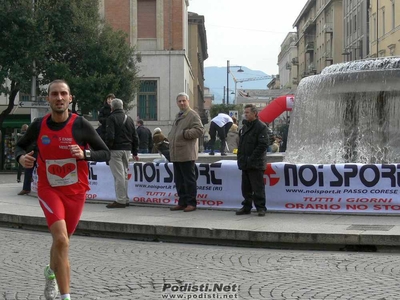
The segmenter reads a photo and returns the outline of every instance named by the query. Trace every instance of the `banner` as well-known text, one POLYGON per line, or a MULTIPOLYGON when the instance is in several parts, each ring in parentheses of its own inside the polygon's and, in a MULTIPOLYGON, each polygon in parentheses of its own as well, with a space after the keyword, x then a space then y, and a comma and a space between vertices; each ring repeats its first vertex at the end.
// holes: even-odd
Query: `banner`
MULTIPOLYGON (((360 213, 388 214, 393 213, 400 213, 400 164, 339 164, 325 165, 277 163, 268 164, 264 175, 267 209, 273 211, 360 213)), ((198 190, 197 199, 198 207, 220 209, 240 208, 243 200, 241 189, 241 172, 237 167, 237 162, 229 159, 214 163, 196 163, 196 171, 198 190)), ((150 163, 134 162, 129 165, 128 186, 128 194, 132 203, 145 203, 161 205, 176 205, 178 201, 174 180, 173 163, 150 163)), ((109 167, 104 163, 89 162, 89 181, 91 189, 87 195, 87 199, 115 201, 114 179, 109 167)), ((37 172, 33 172, 35 181, 32 185, 32 190, 36 191, 37 172)))
MULTIPOLYGON (((236 161, 222 161, 215 163, 200 163, 196 164, 197 187, 198 191, 197 198, 198 206, 208 208, 236 208, 240 206, 241 200, 241 190, 240 186, 241 178, 241 172, 238 170, 236 161)), ((173 163, 146 163, 136 162, 129 165, 128 176, 129 181, 128 186, 128 195, 133 203, 143 203, 167 205, 177 205, 178 199, 174 182, 173 163)), ((114 182, 112 174, 108 166, 104 163, 98 163, 92 162, 89 164, 90 170, 89 181, 91 188, 87 195, 87 199, 106 200, 115 200, 114 182)))
POLYGON ((400 213, 400 199, 399 195, 400 179, 400 165, 396 164, 381 165, 377 164, 343 164, 321 165, 300 165, 284 163, 267 164, 266 174, 269 180, 266 185, 267 197, 267 206, 269 210, 297 211, 369 213, 400 213))

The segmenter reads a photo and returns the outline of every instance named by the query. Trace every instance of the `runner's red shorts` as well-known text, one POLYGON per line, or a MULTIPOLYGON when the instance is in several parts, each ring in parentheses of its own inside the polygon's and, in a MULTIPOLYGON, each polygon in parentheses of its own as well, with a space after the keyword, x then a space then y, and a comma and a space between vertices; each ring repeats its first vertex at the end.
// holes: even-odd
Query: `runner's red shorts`
POLYGON ((86 193, 82 194, 69 195, 65 195, 53 188, 49 187, 50 188, 40 188, 38 191, 38 198, 46 219, 49 228, 57 221, 61 220, 65 220, 68 234, 71 235, 73 234, 79 222, 83 209, 86 199, 86 193))

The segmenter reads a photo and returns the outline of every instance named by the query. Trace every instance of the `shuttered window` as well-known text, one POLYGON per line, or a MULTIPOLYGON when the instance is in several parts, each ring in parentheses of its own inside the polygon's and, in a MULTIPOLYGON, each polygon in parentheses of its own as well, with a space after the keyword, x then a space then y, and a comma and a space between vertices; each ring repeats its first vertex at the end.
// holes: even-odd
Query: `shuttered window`
POLYGON ((142 80, 140 86, 138 97, 138 117, 146 121, 157 121, 157 80, 142 80))

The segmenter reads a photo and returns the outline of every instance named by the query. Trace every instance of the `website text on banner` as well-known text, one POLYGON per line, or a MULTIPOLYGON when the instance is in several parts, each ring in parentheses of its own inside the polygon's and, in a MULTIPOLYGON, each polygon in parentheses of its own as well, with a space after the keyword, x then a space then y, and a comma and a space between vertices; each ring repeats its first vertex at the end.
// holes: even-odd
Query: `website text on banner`
MULTIPOLYGON (((369 213, 400 213, 400 164, 377 165, 349 164, 315 165, 300 165, 284 163, 268 164, 264 175, 267 198, 267 209, 271 211, 288 211, 369 213)), ((224 161, 211 164, 197 164, 198 202, 199 207, 217 209, 238 208, 242 200, 240 185, 240 172, 235 161, 224 161)), ((129 188, 128 193, 132 202, 166 205, 174 205, 178 202, 173 177, 173 169, 172 164, 164 163, 138 163, 129 164, 129 188)), ((89 181, 91 189, 87 195, 88 199, 114 201, 113 178, 108 166, 104 163, 95 163, 90 163, 89 181)), ((32 190, 36 191, 37 174, 33 172, 35 181, 32 185, 32 190)))

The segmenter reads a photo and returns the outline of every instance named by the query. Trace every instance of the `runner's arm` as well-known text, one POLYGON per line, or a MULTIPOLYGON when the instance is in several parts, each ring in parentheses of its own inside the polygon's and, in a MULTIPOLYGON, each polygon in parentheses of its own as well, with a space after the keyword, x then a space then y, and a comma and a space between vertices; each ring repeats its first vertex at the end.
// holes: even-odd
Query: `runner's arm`
POLYGON ((101 138, 97 133, 92 125, 85 119, 81 116, 81 126, 78 125, 79 121, 74 123, 73 130, 73 134, 74 138, 78 144, 84 146, 89 145, 91 153, 91 158, 86 160, 102 162, 110 160, 110 152, 108 148, 104 142, 101 138))
POLYGON ((35 147, 37 139, 39 135, 41 120, 42 120, 40 117, 39 119, 35 119, 32 123, 28 128, 26 132, 18 141, 16 145, 15 154, 15 158, 17 162, 19 162, 19 158, 32 150, 37 151, 36 147, 35 147))

